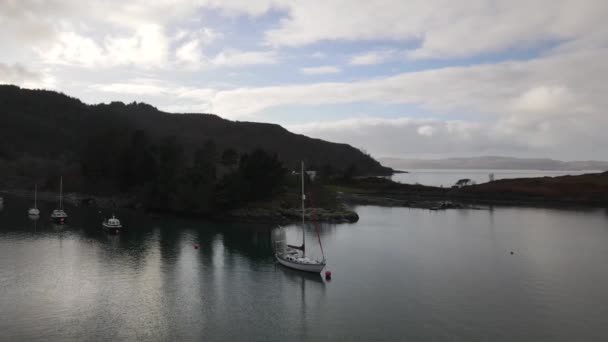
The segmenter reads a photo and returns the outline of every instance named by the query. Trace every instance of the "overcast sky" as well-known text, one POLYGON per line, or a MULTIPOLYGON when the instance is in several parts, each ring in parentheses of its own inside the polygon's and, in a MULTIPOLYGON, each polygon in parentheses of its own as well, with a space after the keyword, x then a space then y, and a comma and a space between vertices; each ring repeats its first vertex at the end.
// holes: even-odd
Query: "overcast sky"
POLYGON ((146 102, 170 112, 211 112, 229 119, 278 123, 295 132, 353 145, 379 157, 434 157, 492 155, 559 158, 567 160, 608 159, 608 1, 602 0, 301 0, 235 0, 79 1, 0 0, 0 82, 61 91, 90 103, 108 102, 113 100, 146 102))

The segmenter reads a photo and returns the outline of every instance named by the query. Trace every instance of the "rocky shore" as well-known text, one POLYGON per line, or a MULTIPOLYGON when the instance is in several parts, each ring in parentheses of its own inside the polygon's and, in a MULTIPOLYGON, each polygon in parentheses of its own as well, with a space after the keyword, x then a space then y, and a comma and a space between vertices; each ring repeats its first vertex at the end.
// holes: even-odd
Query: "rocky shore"
MULTIPOLYGON (((229 211, 223 214, 219 219, 224 219, 233 221, 252 222, 264 222, 281 223, 283 224, 300 221, 302 217, 302 211, 298 208, 270 208, 251 207, 247 208, 241 208, 229 211)), ((320 208, 307 208, 304 215, 307 222, 345 223, 353 223, 358 221, 359 217, 357 213, 344 205, 340 208, 336 210, 320 208)))
MULTIPOLYGON (((92 206, 102 208, 139 208, 142 206, 136 200, 135 196, 128 196, 124 195, 108 197, 74 193, 66 193, 63 197, 64 203, 77 207, 84 206, 92 206)), ((0 194, 29 199, 34 200, 34 195, 32 191, 18 190, 1 190, 0 194)), ((47 202, 58 202, 58 194, 55 192, 39 192, 37 193, 38 201, 47 202)))
POLYGON ((387 179, 377 178, 371 178, 359 179, 334 186, 340 200, 353 205, 367 205, 396 206, 437 210, 446 209, 479 208, 475 205, 504 205, 542 207, 587 207, 608 208, 608 172, 570 176, 503 179, 481 184, 447 188, 397 183, 387 179))
MULTIPOLYGON (((264 223, 278 223, 285 224, 301 220, 301 208, 286 208, 278 206, 268 206, 251 207, 247 207, 235 209, 224 212, 218 212, 209 216, 214 219, 224 221, 230 221, 264 223)), ((117 208, 144 209, 134 196, 128 196, 124 195, 108 197, 74 193, 64 194, 64 203, 75 207, 88 206, 100 208, 117 208)), ((336 209, 320 208, 307 208, 305 211, 305 219, 309 222, 344 223, 350 223, 357 222, 359 218, 358 214, 345 205, 341 205, 336 209)), ((0 194, 33 200, 34 195, 31 191, 19 190, 2 190, 0 194)), ((58 202, 58 195, 54 192, 38 192, 38 200, 45 202, 58 202)), ((189 217, 190 213, 181 213, 189 217)), ((200 216, 193 212, 191 215, 200 216)))

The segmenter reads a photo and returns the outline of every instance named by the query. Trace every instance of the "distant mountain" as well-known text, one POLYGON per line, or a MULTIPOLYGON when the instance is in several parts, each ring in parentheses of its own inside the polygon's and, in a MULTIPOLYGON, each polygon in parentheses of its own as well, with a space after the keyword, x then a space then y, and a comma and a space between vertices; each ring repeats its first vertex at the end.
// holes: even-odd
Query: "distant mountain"
POLYGON ((421 169, 505 169, 528 170, 566 170, 570 171, 585 170, 608 170, 608 162, 604 161, 574 161, 568 162, 550 159, 518 158, 494 156, 484 156, 480 157, 437 159, 432 160, 418 159, 380 158, 378 159, 383 164, 398 170, 421 169))
POLYGON ((78 155, 89 140, 108 131, 114 131, 118 133, 142 130, 150 136, 159 139, 174 135, 187 149, 196 150, 212 139, 220 150, 232 148, 241 153, 260 148, 276 154, 287 168, 296 168, 300 160, 304 160, 311 168, 331 168, 336 171, 354 169, 356 174, 387 175, 393 173, 390 168, 384 167, 370 156, 349 145, 329 142, 292 133, 277 124, 231 121, 209 114, 171 114, 163 112, 148 104, 113 102, 109 104, 86 105, 77 99, 52 91, 23 89, 16 86, 0 85, 0 159, 12 159, 24 155, 53 159, 61 158, 68 161, 78 155))

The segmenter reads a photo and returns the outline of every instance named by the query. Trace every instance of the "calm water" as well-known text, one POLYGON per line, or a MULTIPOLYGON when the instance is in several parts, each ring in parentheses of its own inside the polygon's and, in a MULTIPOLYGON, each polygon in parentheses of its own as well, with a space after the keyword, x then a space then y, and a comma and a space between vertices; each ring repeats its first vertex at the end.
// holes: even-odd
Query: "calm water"
MULTIPOLYGON (((61 229, 48 224, 49 207, 43 207, 40 221, 30 221, 25 214, 27 206, 8 198, 0 217, 0 340, 65 340, 160 341, 183 340, 241 340, 264 341, 309 340, 444 341, 608 341, 608 214, 605 210, 571 211, 532 209, 457 210, 438 212, 399 208, 357 207, 361 220, 358 224, 326 225, 320 229, 333 280, 329 282, 276 266, 271 252, 271 227, 262 225, 216 224, 197 220, 153 219, 126 212, 120 212, 130 231, 120 236, 107 236, 98 228, 102 215, 94 211, 70 209, 71 225, 61 229)), ((286 238, 298 242, 299 230, 287 226, 286 238)), ((310 252, 319 255, 318 247, 310 252)), ((310 246, 315 238, 310 234, 310 246)))
POLYGON ((467 178, 477 183, 484 183, 489 181, 489 174, 493 172, 495 180, 502 179, 518 178, 537 177, 542 177, 546 176, 553 177, 567 175, 581 175, 579 174, 602 172, 600 171, 562 171, 540 170, 449 170, 427 169, 412 169, 408 173, 396 174, 392 176, 392 180, 403 183, 412 184, 418 183, 425 185, 449 187, 455 184, 458 180, 467 178))

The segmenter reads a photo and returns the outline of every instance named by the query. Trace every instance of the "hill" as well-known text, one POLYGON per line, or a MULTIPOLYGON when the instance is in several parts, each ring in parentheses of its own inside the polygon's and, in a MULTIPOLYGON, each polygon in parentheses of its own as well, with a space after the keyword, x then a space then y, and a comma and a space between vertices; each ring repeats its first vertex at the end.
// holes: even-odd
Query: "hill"
POLYGON ((532 158, 519 158, 495 156, 480 156, 482 157, 458 158, 436 159, 431 160, 423 159, 379 158, 380 162, 393 168, 405 170, 412 169, 500 169, 523 170, 567 170, 571 171, 600 170, 608 170, 608 162, 604 161, 562 161, 550 159, 532 158))
POLYGON ((142 130, 153 139, 161 139, 168 136, 175 136, 188 151, 194 151, 212 139, 220 150, 231 148, 244 154, 258 148, 276 154, 287 168, 295 169, 300 160, 304 160, 311 169, 329 168, 337 172, 352 169, 356 174, 381 175, 391 174, 393 170, 385 167, 368 155, 349 145, 329 142, 292 133, 277 124, 230 121, 211 114, 171 114, 163 112, 148 104, 113 102, 109 104, 86 105, 77 99, 52 91, 23 89, 16 86, 0 85, 0 159, 14 159, 24 155, 43 158, 71 160, 76 159, 88 141, 98 136, 112 132, 119 134, 142 130))
POLYGON ((548 206, 562 205, 575 206, 608 207, 608 172, 569 176, 503 179, 486 183, 459 187, 446 188, 396 183, 389 179, 381 178, 359 178, 338 184, 337 190, 341 192, 343 197, 355 203, 428 208, 461 208, 473 203, 488 204, 519 205, 548 206))

